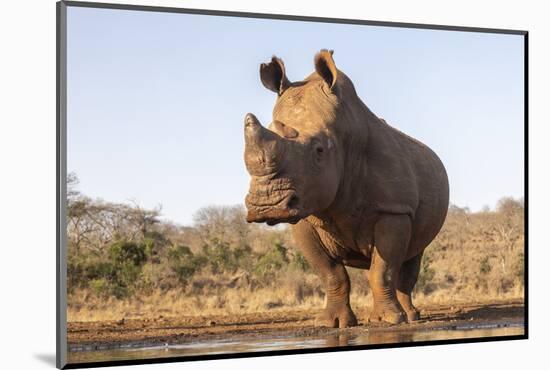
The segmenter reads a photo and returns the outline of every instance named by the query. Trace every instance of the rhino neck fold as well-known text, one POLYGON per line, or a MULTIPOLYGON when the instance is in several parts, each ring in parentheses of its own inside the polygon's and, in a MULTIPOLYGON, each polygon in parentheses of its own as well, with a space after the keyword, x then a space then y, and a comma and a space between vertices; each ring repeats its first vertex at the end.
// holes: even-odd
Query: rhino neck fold
POLYGON ((369 135, 371 123, 374 116, 363 103, 359 100, 360 103, 355 112, 348 108, 343 115, 344 119, 336 130, 335 135, 339 140, 339 144, 342 154, 340 160, 340 184, 334 202, 329 208, 330 213, 340 213, 341 209, 348 213, 350 209, 353 215, 362 213, 366 204, 368 165, 368 161, 369 135))

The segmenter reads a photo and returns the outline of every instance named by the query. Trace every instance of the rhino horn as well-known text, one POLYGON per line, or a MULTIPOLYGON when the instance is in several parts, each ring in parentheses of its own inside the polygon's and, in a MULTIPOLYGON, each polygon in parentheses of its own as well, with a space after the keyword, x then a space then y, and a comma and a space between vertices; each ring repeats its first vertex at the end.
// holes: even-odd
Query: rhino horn
POLYGON ((260 176, 275 173, 277 170, 277 159, 279 152, 281 138, 275 133, 262 126, 257 118, 253 114, 248 113, 245 118, 244 122, 245 142, 245 151, 244 156, 246 167, 249 173, 254 176, 260 176))

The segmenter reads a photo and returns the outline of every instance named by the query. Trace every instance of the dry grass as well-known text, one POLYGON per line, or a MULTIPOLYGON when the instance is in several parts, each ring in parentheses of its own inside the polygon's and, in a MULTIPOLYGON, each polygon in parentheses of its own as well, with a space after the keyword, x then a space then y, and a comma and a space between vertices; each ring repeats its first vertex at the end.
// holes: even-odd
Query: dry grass
POLYGON ((119 300, 114 298, 100 299, 86 291, 79 291, 73 295, 73 299, 68 311, 68 321, 96 321, 138 318, 151 318, 183 315, 184 316, 231 315, 237 314, 259 312, 268 310, 295 309, 308 309, 321 307, 323 303, 323 296, 312 296, 299 300, 285 288, 273 289, 265 288, 259 289, 252 294, 249 289, 242 288, 228 289, 219 294, 208 294, 191 296, 182 291, 169 291, 165 293, 157 292, 147 296, 125 300, 119 300))
MULTIPOLYGON (((294 309, 303 310, 323 308, 324 298, 320 295, 312 295, 298 300, 296 295, 285 288, 273 289, 263 288, 251 293, 248 289, 240 288, 227 290, 219 294, 196 296, 190 296, 181 291, 169 291, 165 293, 158 292, 138 299, 119 300, 114 298, 100 299, 86 291, 79 291, 73 295, 72 303, 68 310, 68 321, 74 322, 118 320, 122 318, 128 319, 187 316, 234 315, 248 313, 294 309)), ((502 295, 490 297, 477 294, 470 295, 466 294, 457 297, 449 295, 447 291, 438 291, 428 295, 418 293, 414 302, 420 307, 443 304, 448 305, 464 303, 480 303, 523 298, 523 292, 518 288, 502 295)), ((352 308, 372 308, 372 296, 368 294, 351 293, 351 300, 352 308)))

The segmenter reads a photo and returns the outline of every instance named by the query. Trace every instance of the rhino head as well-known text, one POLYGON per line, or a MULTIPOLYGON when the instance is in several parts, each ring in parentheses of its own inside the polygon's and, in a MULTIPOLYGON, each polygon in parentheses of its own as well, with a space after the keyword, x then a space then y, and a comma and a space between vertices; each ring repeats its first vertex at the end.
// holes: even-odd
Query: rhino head
POLYGON ((273 119, 266 129, 253 114, 248 113, 244 119, 245 149, 244 158, 247 170, 251 176, 250 188, 245 201, 248 211, 247 222, 265 222, 270 225, 284 222, 293 224, 310 215, 324 210, 333 203, 338 191, 342 169, 342 153, 339 152, 336 131, 337 121, 343 119, 340 110, 340 102, 346 86, 338 82, 339 78, 349 82, 348 78, 337 70, 332 55, 332 51, 322 50, 314 57, 315 71, 303 81, 291 83, 287 78, 283 61, 274 56, 271 62, 260 66, 260 75, 263 85, 277 94, 277 98, 273 112, 273 119))

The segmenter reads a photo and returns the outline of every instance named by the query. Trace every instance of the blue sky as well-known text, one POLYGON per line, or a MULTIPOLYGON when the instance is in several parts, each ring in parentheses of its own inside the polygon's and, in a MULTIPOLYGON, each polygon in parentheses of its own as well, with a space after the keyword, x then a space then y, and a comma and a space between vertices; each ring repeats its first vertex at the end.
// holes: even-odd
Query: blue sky
POLYGON ((372 111, 399 129, 427 144, 440 156, 448 171, 452 203, 478 210, 484 205, 493 206, 501 196, 523 197, 524 150, 523 145, 523 36, 287 21, 68 7, 68 172, 75 171, 80 179, 80 190, 90 196, 116 202, 136 201, 146 208, 162 204, 164 218, 190 225, 193 213, 203 206, 242 203, 248 187, 249 178, 244 166, 242 121, 246 112, 253 112, 267 126, 276 96, 262 86, 258 74, 259 65, 274 54, 284 59, 289 80, 301 80, 313 71, 313 55, 322 48, 333 49, 337 66, 351 78, 359 95, 372 111))

